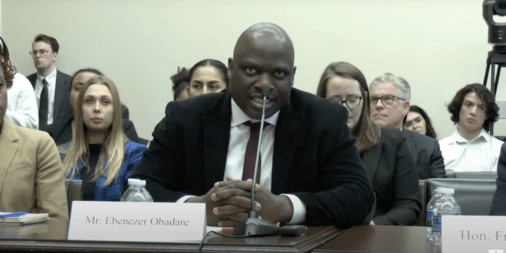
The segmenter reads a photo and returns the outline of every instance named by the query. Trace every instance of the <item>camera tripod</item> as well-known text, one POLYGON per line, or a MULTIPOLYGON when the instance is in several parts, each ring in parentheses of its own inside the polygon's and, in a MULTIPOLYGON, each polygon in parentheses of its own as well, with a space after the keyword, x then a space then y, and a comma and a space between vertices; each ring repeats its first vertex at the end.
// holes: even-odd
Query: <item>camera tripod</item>
MULTIPOLYGON (((489 51, 486 64, 487 64, 483 84, 486 88, 489 75, 491 71, 491 87, 490 89, 495 99, 501 71, 502 67, 506 67, 506 46, 501 46, 495 45, 491 51, 489 51), (497 73, 495 73, 496 67, 497 65, 497 73)), ((490 134, 493 135, 493 123, 490 127, 490 134)))

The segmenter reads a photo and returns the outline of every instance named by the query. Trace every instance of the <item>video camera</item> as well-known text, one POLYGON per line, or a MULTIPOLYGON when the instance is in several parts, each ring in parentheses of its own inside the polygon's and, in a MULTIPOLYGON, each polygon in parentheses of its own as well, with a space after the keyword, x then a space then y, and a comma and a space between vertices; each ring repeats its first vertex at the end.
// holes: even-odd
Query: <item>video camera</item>
POLYGON ((506 23, 502 22, 503 23, 498 23, 494 21, 493 16, 495 15, 502 16, 506 16, 506 0, 485 0, 483 3, 483 17, 489 28, 488 37, 488 42, 495 45, 506 45, 506 23))

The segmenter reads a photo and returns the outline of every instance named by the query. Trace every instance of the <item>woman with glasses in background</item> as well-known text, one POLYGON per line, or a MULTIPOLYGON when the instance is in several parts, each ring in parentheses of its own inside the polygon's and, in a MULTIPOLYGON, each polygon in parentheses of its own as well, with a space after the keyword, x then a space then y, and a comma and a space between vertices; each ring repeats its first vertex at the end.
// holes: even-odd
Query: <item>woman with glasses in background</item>
POLYGON ((404 128, 410 131, 416 132, 421 134, 426 135, 435 139, 437 138, 436 133, 432 125, 431 120, 428 115, 421 107, 415 105, 411 105, 408 113, 404 119, 404 128))
POLYGON ((349 112, 347 124, 356 140, 356 145, 376 194, 377 203, 372 224, 381 225, 412 225, 416 224, 421 208, 418 181, 418 177, 413 159, 407 147, 406 142, 399 129, 381 128, 374 124, 370 115, 370 107, 369 92, 365 77, 359 69, 347 62, 336 62, 331 64, 323 71, 317 90, 317 96, 324 98, 333 103, 345 106, 349 112))

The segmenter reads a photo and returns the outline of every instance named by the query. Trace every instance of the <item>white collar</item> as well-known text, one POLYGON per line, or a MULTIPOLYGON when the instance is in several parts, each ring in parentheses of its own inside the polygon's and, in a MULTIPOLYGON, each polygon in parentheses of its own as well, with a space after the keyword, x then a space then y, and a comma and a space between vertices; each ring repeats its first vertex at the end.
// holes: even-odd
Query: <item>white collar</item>
MULTIPOLYGON (((232 97, 231 102, 231 110, 232 114, 231 123, 231 127, 234 127, 244 123, 248 121, 255 122, 259 122, 260 120, 251 119, 236 103, 232 97)), ((279 111, 275 113, 270 117, 264 120, 268 123, 271 125, 275 126, 277 122, 279 114, 279 111)))
POLYGON ((486 131, 482 128, 478 136, 477 136, 473 139, 470 141, 461 136, 458 130, 458 129, 453 132, 452 137, 457 143, 466 143, 471 142, 477 140, 481 138, 487 142, 489 142, 491 137, 490 136, 486 131))
POLYGON ((56 66, 53 71, 50 74, 45 77, 41 75, 38 73, 37 72, 37 77, 41 82, 43 79, 47 79, 45 80, 49 79, 56 78, 57 72, 56 66))

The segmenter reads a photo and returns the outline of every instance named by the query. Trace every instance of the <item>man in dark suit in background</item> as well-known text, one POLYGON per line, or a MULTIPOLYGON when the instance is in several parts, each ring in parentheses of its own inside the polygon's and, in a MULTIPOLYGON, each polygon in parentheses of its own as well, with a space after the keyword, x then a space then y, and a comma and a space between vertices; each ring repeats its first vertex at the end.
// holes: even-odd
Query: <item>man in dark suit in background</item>
POLYGON ((147 180, 147 189, 157 202, 189 202, 206 203, 208 225, 232 226, 245 219, 250 208, 250 195, 252 172, 257 143, 248 148, 250 142, 256 142, 262 111, 262 90, 269 88, 272 92, 266 103, 266 121, 261 148, 261 158, 256 197, 258 214, 266 221, 295 224, 320 225, 331 224, 344 228, 363 223, 373 206, 374 194, 350 132, 346 124, 347 112, 345 108, 292 87, 295 73, 293 44, 286 32, 279 26, 269 23, 261 23, 252 26, 241 35, 236 44, 233 56, 229 61, 230 88, 221 93, 211 94, 167 104, 165 117, 156 127, 153 133, 153 141, 131 177, 147 180))
POLYGON ((503 143, 501 149, 497 167, 497 173, 498 177, 496 180, 497 187, 494 195, 491 208, 490 215, 506 215, 506 143, 503 143))
POLYGON ((56 39, 52 37, 42 34, 37 35, 32 44, 32 51, 30 51, 37 73, 32 74, 27 77, 34 87, 39 107, 39 129, 42 129, 56 121, 63 119, 70 115, 72 111, 69 100, 70 81, 71 77, 64 73, 57 70, 55 64, 59 50, 59 45, 56 39))
POLYGON ((371 111, 372 118, 376 125, 383 127, 390 127, 400 129, 405 137, 408 146, 416 164, 419 179, 445 177, 446 173, 442 156, 438 141, 433 138, 410 131, 402 129, 405 115, 409 112, 410 96, 411 95, 409 83, 403 78, 389 73, 378 77, 372 81, 369 87, 371 100, 371 111))

